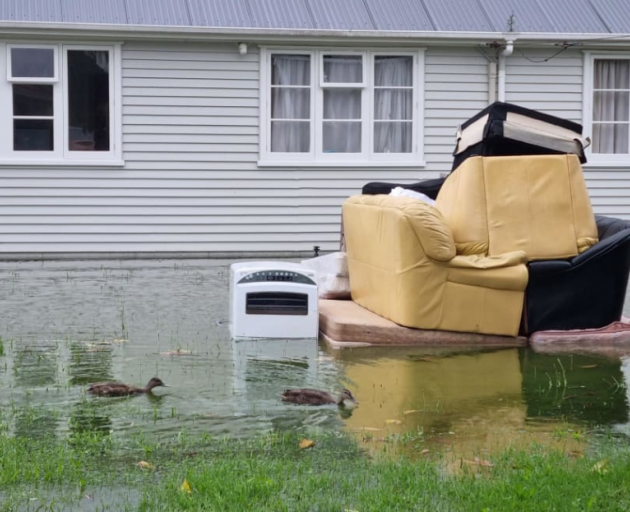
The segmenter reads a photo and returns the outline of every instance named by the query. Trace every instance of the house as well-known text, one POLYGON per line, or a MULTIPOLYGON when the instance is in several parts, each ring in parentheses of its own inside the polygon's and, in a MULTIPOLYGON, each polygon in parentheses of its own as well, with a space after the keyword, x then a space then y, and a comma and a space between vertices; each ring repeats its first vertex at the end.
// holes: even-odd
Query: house
POLYGON ((584 169, 596 213, 630 218, 630 14, 626 0, 189 0, 0 0, 0 258, 139 256, 294 256, 338 248, 341 202, 370 181, 414 182, 450 171, 457 126, 497 98, 583 123, 592 142, 584 169))

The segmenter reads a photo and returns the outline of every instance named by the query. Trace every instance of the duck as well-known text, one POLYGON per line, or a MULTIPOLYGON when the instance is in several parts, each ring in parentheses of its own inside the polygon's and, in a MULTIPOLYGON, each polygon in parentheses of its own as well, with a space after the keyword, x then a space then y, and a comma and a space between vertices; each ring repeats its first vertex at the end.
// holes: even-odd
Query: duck
POLYGON ((352 407, 358 404, 358 402, 349 390, 344 388, 336 397, 332 394, 328 392, 314 389, 303 388, 301 389, 286 389, 281 396, 283 401, 304 405, 319 405, 336 404, 341 407, 352 407))
POLYGON ((161 381, 161 379, 155 377, 150 379, 146 386, 143 388, 132 386, 117 382, 104 382, 94 383, 90 385, 87 391, 92 394, 99 396, 117 397, 133 395, 145 393, 150 393, 155 387, 169 387, 161 381))

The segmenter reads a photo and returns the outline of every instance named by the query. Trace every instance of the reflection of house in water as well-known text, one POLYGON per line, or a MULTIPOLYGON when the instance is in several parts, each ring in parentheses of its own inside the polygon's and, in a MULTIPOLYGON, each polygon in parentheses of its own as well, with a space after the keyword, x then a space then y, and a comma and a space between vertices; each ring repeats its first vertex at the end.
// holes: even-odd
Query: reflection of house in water
POLYGON ((113 346, 79 343, 74 343, 69 347, 70 353, 68 372, 71 385, 86 385, 98 381, 109 381, 114 380, 112 370, 113 350, 113 346))
POLYGON ((107 414, 108 407, 101 402, 97 402, 87 399, 78 402, 73 405, 70 414, 68 425, 70 432, 74 434, 92 433, 97 434, 107 435, 112 428, 112 421, 111 416, 107 414))
POLYGON ((16 347, 12 354, 12 371, 15 384, 22 387, 30 387, 53 386, 57 384, 58 374, 57 343, 49 342, 36 345, 31 345, 23 347, 16 347))
POLYGON ((6 347, 2 360, 4 367, 0 375, 0 385, 7 391, 0 399, 0 406, 5 406, 17 400, 19 408, 6 427, 10 433, 28 437, 40 437, 54 435, 67 427, 73 432, 92 430, 97 431, 108 431, 111 427, 111 419, 102 405, 91 404, 88 400, 83 400, 68 406, 66 389, 75 386, 84 386, 96 380, 113 380, 114 364, 113 347, 82 342, 36 340, 38 342, 25 345, 16 343, 13 347, 6 347))

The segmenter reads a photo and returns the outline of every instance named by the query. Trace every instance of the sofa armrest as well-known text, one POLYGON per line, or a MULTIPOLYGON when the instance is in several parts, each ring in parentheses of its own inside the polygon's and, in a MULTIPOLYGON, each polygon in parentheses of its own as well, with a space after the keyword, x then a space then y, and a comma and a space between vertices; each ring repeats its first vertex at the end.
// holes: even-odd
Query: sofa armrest
POLYGON ((552 274, 569 270, 574 267, 570 261, 562 260, 541 260, 539 261, 530 262, 529 265, 530 272, 537 275, 552 274))
POLYGON ((525 252, 521 251, 515 251, 495 256, 474 255, 464 256, 457 256, 449 262, 449 266, 455 268, 469 269, 486 270, 498 268, 512 267, 527 262, 527 256, 525 252))
POLYGON ((521 251, 508 253, 495 257, 485 257, 477 255, 465 256, 458 256, 446 264, 449 270, 447 279, 449 283, 508 291, 524 291, 528 282, 528 270, 526 264, 526 254, 521 251))
POLYGON ((588 250, 574 258, 571 262, 573 267, 580 266, 600 257, 614 250, 618 247, 630 241, 630 229, 626 229, 617 233, 602 240, 588 250))

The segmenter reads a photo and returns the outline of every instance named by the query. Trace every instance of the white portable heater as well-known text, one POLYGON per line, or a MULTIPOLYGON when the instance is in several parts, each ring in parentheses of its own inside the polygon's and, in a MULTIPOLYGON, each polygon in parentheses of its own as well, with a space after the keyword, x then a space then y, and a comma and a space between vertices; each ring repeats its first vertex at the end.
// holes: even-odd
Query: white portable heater
POLYGON ((318 338, 318 306, 317 275, 315 271, 295 263, 285 262, 244 262, 230 265, 230 326, 232 339, 273 338, 285 339, 298 338, 318 338))

